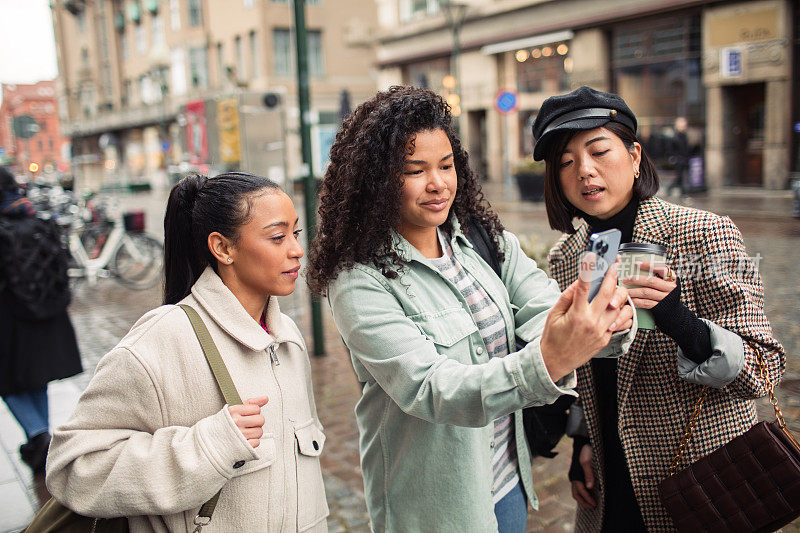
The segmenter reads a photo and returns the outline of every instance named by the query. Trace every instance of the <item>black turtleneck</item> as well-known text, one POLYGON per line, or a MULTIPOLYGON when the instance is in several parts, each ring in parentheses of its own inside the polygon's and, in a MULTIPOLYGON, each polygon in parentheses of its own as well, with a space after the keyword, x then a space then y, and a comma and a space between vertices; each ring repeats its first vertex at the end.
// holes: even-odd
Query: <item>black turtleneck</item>
MULTIPOLYGON (((633 490, 630 474, 618 430, 617 381, 617 359, 592 359, 591 364, 595 378, 601 426, 601 436, 605 453, 604 478, 606 482, 603 531, 647 531, 633 490)), ((673 338, 689 358, 699 364, 711 357, 710 333, 706 325, 680 301, 680 282, 677 287, 652 309, 654 320, 659 330, 673 338)), ((632 242, 633 232, 640 201, 634 197, 620 212, 605 221, 584 213, 579 213, 587 222, 593 233, 615 228, 622 232, 621 243, 632 242)), ((578 436, 574 441, 572 463, 569 474, 571 480, 583 480, 583 473, 578 460, 580 450, 589 440, 578 436)))

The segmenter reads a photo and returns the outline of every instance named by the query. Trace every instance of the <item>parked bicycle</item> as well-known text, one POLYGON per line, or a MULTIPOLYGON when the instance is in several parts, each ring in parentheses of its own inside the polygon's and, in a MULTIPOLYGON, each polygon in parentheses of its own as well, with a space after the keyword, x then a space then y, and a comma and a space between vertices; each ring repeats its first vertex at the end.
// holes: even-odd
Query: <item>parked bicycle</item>
POLYGON ((163 245, 156 239, 144 233, 144 217, 142 212, 123 213, 114 199, 108 198, 96 201, 90 193, 77 200, 74 194, 59 189, 33 192, 40 216, 54 219, 65 231, 65 238, 73 263, 68 271, 71 278, 84 279, 93 286, 99 278, 112 277, 121 284, 132 289, 146 289, 160 282, 162 271, 163 245))

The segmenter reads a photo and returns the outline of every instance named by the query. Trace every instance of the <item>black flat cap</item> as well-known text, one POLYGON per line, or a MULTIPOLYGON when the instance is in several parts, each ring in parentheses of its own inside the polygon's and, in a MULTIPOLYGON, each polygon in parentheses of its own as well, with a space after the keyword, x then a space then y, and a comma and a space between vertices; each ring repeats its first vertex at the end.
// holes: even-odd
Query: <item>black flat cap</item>
POLYGON ((550 97, 543 102, 532 128, 535 145, 534 150, 534 159, 538 161, 543 159, 547 145, 556 137, 555 133, 571 130, 586 130, 600 127, 610 121, 618 122, 628 127, 635 133, 637 128, 637 122, 636 117, 621 97, 615 94, 598 91, 587 86, 583 86, 569 93, 550 97))

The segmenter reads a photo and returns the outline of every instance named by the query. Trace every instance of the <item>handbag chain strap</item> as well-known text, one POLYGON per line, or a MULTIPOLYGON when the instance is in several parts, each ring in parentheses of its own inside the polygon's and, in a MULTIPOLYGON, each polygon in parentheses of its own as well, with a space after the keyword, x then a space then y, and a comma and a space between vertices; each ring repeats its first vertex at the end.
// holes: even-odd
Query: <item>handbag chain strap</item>
MULTIPOLYGON (((709 387, 704 387, 699 396, 694 409, 691 415, 677 452, 669 469, 670 477, 676 473, 689 442, 694 432, 696 422, 699 417, 702 405, 708 394, 710 389, 709 387)), ((764 383, 774 410, 778 426, 800 450, 800 445, 788 430, 781 410, 774 392, 774 384, 769 378, 765 361, 760 350, 756 349, 756 353, 760 376, 764 383)))

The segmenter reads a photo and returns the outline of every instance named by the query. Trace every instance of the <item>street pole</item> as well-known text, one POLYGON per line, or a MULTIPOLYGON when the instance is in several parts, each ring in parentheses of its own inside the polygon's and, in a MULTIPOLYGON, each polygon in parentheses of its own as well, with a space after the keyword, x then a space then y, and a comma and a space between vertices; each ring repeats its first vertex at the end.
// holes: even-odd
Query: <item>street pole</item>
MULTIPOLYGON (((316 180, 313 174, 310 123, 309 87, 307 37, 305 22, 305 0, 293 0, 296 49, 298 98, 302 155, 305 173, 304 182, 304 192, 307 241, 309 245, 313 242, 316 231, 316 197, 317 191, 316 180)), ((325 355, 321 309, 319 299, 314 293, 310 293, 310 302, 313 337, 313 355, 320 356, 325 355)))

